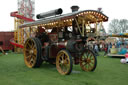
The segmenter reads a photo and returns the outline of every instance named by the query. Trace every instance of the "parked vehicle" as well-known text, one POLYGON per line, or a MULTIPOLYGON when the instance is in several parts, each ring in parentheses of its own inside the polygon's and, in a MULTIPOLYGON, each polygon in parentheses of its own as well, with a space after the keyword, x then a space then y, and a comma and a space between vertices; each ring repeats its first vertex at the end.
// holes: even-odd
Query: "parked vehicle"
POLYGON ((97 58, 94 53, 92 49, 89 49, 87 45, 86 46, 86 41, 88 37, 88 36, 85 35, 89 32, 87 31, 86 30, 86 25, 89 24, 96 24, 100 22, 103 22, 108 20, 108 17, 103 14, 103 13, 93 10, 76 11, 68 14, 65 14, 61 15, 62 11, 62 9, 56 9, 58 10, 53 10, 46 13, 42 13, 37 16, 40 20, 34 21, 35 22, 26 23, 20 26, 20 28, 36 28, 37 30, 35 37, 30 37, 25 41, 24 48, 24 59, 25 63, 28 67, 33 68, 40 67, 40 66, 44 60, 45 61, 52 63, 56 63, 56 67, 59 73, 63 75, 67 75, 71 73, 72 72, 73 64, 80 64, 80 67, 85 71, 94 71, 97 65, 97 58), (57 16, 52 16, 55 15, 57 16))
POLYGON ((0 46, 4 51, 13 50, 14 48, 12 44, 10 43, 10 39, 14 37, 14 32, 0 32, 0 46))

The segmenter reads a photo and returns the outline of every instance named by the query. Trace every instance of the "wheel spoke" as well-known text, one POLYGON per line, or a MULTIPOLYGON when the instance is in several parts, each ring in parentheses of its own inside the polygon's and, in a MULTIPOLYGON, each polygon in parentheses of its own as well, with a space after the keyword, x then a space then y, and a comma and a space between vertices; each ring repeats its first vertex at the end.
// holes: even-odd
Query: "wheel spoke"
POLYGON ((89 58, 92 58, 93 56, 91 52, 89 58))
POLYGON ((94 64, 94 62, 89 62, 92 64, 94 64))
POLYGON ((33 65, 33 61, 32 58, 29 62, 30 65, 33 65))
POLYGON ((90 70, 92 67, 88 62, 88 69, 90 70))
POLYGON ((31 48, 33 49, 35 46, 34 42, 32 42, 31 48))
POLYGON ((26 56, 27 61, 30 61, 31 57, 32 56, 28 56, 27 58, 26 56))
POLYGON ((35 44, 34 43, 33 41, 32 49, 37 49, 35 44))
POLYGON ((94 57, 91 57, 90 60, 94 60, 94 57))
POLYGON ((27 66, 32 68, 35 64, 37 55, 37 50, 36 46, 37 42, 35 39, 30 38, 25 42, 24 49, 24 53, 25 63, 27 66), (36 42, 36 43, 35 44, 35 42, 36 42))
POLYGON ((86 66, 87 64, 88 63, 84 62, 83 66, 86 66))
POLYGON ((82 58, 86 58, 87 56, 88 55, 84 53, 82 56, 82 58))
POLYGON ((62 61, 64 61, 64 54, 62 54, 62 55, 61 58, 62 56, 62 61))
POLYGON ((35 61, 36 59, 36 55, 32 55, 32 57, 35 61))
POLYGON ((95 56, 92 51, 88 50, 85 50, 83 54, 80 58, 80 65, 82 69, 82 70, 86 71, 90 71, 94 70, 96 66, 95 57, 95 56), (95 67, 94 68, 94 66, 95 66, 95 67))
POLYGON ((69 68, 70 67, 67 67, 66 63, 64 66, 64 72, 67 72, 69 68))
POLYGON ((59 72, 64 75, 68 74, 68 73, 72 71, 70 71, 71 69, 70 65, 71 63, 70 62, 69 55, 65 53, 67 51, 60 51, 57 56, 56 60, 56 64, 58 72, 59 72))
POLYGON ((80 61, 81 63, 86 61, 86 57, 85 59, 81 59, 80 61))
POLYGON ((89 54, 87 51, 86 56, 88 59, 89 54))
POLYGON ((31 46, 28 42, 27 45, 30 50, 31 48, 31 46))
POLYGON ((31 50, 29 49, 25 49, 26 52, 29 52, 31 50))
POLYGON ((35 49, 33 49, 33 53, 36 57, 37 53, 37 50, 35 49))
POLYGON ((62 60, 60 56, 59 61, 60 64, 62 60))
POLYGON ((88 71, 88 63, 87 63, 83 66, 84 68, 85 69, 88 71))

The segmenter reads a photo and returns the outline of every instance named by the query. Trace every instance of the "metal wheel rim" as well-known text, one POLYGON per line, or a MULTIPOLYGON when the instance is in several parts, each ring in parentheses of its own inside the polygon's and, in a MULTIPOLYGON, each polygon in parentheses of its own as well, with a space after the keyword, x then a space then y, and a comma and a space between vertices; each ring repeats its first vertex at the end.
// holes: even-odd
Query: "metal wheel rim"
POLYGON ((94 54, 90 51, 88 50, 86 50, 82 55, 80 58, 80 65, 82 69, 82 70, 87 71, 92 71, 92 70, 95 66, 95 62, 96 62, 94 54))
POLYGON ((62 74, 63 75, 65 75, 69 73, 70 69, 70 60, 69 55, 65 52, 64 51, 60 52, 57 56, 56 61, 56 65, 58 72, 62 74))
POLYGON ((35 65, 36 61, 37 53, 37 48, 35 43, 33 39, 29 39, 25 42, 24 49, 24 60, 26 65, 31 68, 35 65))

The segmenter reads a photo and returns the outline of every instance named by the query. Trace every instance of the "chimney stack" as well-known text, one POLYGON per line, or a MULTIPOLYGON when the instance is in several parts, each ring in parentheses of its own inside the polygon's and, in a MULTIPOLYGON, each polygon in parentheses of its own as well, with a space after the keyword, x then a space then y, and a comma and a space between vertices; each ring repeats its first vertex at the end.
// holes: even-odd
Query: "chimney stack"
POLYGON ((79 6, 75 5, 71 7, 72 12, 74 12, 79 10, 79 6))

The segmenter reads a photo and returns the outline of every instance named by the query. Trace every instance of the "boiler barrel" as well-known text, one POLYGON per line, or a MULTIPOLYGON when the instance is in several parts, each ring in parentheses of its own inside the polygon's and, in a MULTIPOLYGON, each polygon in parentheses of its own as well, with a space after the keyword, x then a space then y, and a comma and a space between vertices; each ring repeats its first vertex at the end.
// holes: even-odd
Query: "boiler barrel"
POLYGON ((37 16, 37 20, 38 19, 47 17, 55 15, 62 14, 63 10, 60 8, 58 9, 53 10, 43 13, 37 14, 36 18, 37 16))

